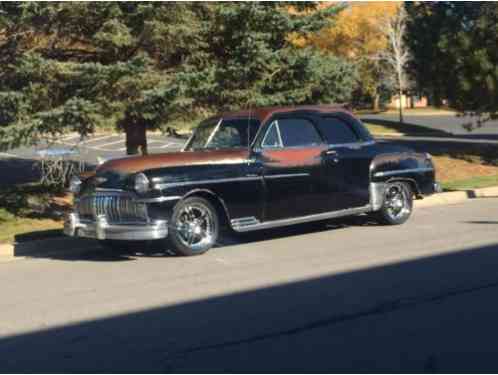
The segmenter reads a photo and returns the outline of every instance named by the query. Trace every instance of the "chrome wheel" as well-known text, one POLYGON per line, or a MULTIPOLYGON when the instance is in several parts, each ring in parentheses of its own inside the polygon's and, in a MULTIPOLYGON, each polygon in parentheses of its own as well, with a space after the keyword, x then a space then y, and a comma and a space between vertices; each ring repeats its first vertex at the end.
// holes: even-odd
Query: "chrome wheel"
POLYGON ((175 228, 178 234, 178 238, 183 245, 194 251, 201 251, 212 246, 216 238, 215 231, 215 219, 210 209, 202 204, 198 203, 192 203, 184 206, 178 214, 175 228))
POLYGON ((398 220, 410 214, 412 207, 412 201, 409 195, 403 184, 397 183, 393 183, 388 186, 385 193, 384 202, 385 211, 389 217, 393 220, 398 220))

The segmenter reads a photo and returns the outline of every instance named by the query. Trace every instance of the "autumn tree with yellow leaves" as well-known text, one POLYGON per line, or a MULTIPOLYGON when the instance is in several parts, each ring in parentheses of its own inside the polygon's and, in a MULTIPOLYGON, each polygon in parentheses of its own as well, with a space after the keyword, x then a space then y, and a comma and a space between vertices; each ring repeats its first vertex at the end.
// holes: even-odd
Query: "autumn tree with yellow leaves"
MULTIPOLYGON (((342 57, 356 65, 359 73, 358 88, 358 95, 371 98, 374 110, 379 107, 380 89, 385 80, 383 62, 377 57, 388 48, 388 42, 385 32, 381 29, 388 19, 396 15, 402 2, 355 2, 346 4, 344 9, 336 17, 332 25, 306 38, 295 39, 294 43, 299 46, 313 45, 334 55, 342 57)), ((322 4, 323 7, 337 5, 337 2, 327 2, 322 4)))

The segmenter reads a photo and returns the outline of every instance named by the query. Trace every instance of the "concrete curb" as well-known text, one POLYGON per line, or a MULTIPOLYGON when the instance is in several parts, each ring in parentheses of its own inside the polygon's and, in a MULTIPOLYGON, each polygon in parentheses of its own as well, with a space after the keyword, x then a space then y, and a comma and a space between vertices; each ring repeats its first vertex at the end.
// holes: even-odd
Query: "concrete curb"
POLYGON ((498 197, 498 187, 490 187, 488 188, 474 189, 470 190, 450 192, 436 194, 427 198, 420 200, 415 201, 415 207, 428 207, 440 205, 458 204, 470 199, 481 198, 485 198, 498 197))
MULTIPOLYGON (((30 258, 40 258, 49 257, 55 255, 77 255, 99 247, 95 241, 90 239, 79 239, 67 237, 58 237, 47 239, 30 241, 12 244, 0 244, 0 263, 30 258)), ((461 203, 470 199, 498 197, 498 186, 487 188, 441 193, 429 197, 422 200, 415 200, 415 208, 422 208, 443 205, 448 205, 461 203)))

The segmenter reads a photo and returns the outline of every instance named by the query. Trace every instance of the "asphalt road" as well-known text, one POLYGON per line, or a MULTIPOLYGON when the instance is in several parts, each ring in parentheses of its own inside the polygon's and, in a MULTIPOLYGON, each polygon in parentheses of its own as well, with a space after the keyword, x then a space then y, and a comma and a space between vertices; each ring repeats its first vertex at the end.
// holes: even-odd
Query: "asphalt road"
MULTIPOLYGON (((498 120, 485 122, 481 127, 475 129, 470 132, 464 128, 464 124, 476 121, 469 116, 459 117, 449 112, 443 114, 431 113, 416 113, 412 110, 407 112, 404 116, 405 123, 417 125, 430 129, 442 131, 449 134, 468 137, 469 138, 492 139, 498 139, 498 120)), ((378 114, 368 114, 359 116, 362 120, 367 121, 370 119, 377 120, 385 120, 394 122, 398 122, 400 116, 396 113, 382 113, 378 114)))
POLYGON ((110 255, 97 247, 82 255, 32 259, 0 264, 0 372, 364 372, 498 372, 498 301, 498 199, 480 199, 457 205, 417 209, 411 221, 400 227, 378 226, 361 217, 282 229, 229 239, 205 255, 191 258, 171 257, 151 252, 131 255, 110 255))

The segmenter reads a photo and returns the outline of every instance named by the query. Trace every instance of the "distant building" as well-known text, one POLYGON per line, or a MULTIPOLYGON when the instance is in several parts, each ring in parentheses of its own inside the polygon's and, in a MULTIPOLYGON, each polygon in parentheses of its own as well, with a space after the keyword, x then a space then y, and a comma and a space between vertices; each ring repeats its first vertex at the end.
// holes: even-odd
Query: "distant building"
MULTIPOLYGON (((403 94, 401 98, 401 102, 402 108, 423 108, 428 106, 428 99, 426 96, 414 95, 407 95, 403 94)), ((400 100, 399 95, 391 96, 391 101, 387 103, 387 108, 396 108, 396 109, 400 107, 400 100)))

